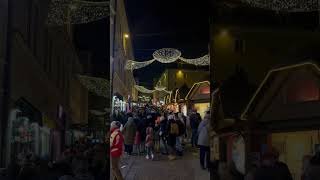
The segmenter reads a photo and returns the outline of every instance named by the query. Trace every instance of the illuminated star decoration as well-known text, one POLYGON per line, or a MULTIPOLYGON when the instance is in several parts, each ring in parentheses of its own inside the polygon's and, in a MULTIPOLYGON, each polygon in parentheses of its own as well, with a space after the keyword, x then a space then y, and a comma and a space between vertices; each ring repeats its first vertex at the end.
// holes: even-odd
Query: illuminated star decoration
POLYGON ((110 97, 110 84, 109 80, 101 78, 92 77, 88 76, 78 75, 79 81, 80 79, 81 84, 85 86, 89 92, 95 93, 96 95, 107 98, 110 97))
POLYGON ((186 63, 191 64, 198 66, 206 66, 210 65, 210 57, 208 54, 198 58, 190 59, 182 57, 181 58, 181 53, 179 50, 171 48, 165 48, 157 50, 153 53, 153 59, 146 61, 141 62, 139 61, 128 60, 125 67, 128 70, 133 70, 142 68, 147 66, 156 61, 163 63, 172 63, 178 60, 180 60, 186 63))
POLYGON ((319 0, 241 0, 255 7, 272 10, 277 11, 297 12, 303 12, 318 11, 319 9, 319 0))
POLYGON ((109 15, 109 1, 99 2, 86 1, 78 0, 51 0, 47 21, 48 26, 49 25, 54 25, 77 24, 82 24, 87 23, 108 17, 109 15))
POLYGON ((155 87, 155 89, 153 90, 148 89, 142 86, 137 85, 134 86, 139 92, 149 94, 156 92, 154 91, 157 91, 161 92, 162 91, 167 93, 171 93, 171 91, 169 91, 165 90, 165 87, 155 87))

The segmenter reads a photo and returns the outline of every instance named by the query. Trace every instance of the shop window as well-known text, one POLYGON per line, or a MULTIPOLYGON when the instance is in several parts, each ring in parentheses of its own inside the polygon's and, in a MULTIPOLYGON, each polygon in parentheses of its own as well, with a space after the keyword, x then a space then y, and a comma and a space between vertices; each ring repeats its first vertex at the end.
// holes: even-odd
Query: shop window
POLYGON ((319 100, 319 86, 315 79, 311 78, 295 78, 294 80, 290 81, 287 87, 286 94, 286 103, 294 103, 311 101, 315 101, 319 100))

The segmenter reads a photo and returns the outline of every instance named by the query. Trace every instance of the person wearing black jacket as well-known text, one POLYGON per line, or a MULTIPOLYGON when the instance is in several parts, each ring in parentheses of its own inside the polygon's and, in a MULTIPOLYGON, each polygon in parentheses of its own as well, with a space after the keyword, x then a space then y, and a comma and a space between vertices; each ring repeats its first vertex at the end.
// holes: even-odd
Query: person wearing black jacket
POLYGON ((167 119, 163 116, 161 116, 160 119, 160 133, 159 131, 160 135, 159 133, 160 137, 160 145, 162 141, 162 145, 163 143, 165 150, 164 148, 165 152, 161 154, 163 154, 168 155, 168 151, 166 139, 167 131, 167 119))

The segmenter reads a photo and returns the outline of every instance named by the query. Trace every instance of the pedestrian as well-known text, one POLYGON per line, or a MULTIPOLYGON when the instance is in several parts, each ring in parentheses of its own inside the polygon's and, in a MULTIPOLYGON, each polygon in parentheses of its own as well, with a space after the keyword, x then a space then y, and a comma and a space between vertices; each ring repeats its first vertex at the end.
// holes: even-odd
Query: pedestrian
POLYGON ((131 155, 132 154, 134 141, 136 134, 136 129, 137 129, 133 119, 133 117, 129 117, 127 122, 125 126, 124 127, 123 131, 125 146, 125 152, 129 155, 131 155))
POLYGON ((110 146, 110 152, 112 169, 112 173, 115 179, 116 180, 124 180, 124 179, 121 173, 119 165, 120 161, 120 158, 122 154, 123 148, 124 138, 122 134, 119 129, 120 127, 120 122, 116 121, 113 121, 111 124, 110 146))
POLYGON ((280 155, 278 151, 274 148, 272 148, 272 154, 274 155, 275 167, 275 168, 279 170, 279 175, 281 179, 286 180, 293 180, 292 176, 288 167, 285 163, 280 161, 279 158, 280 155))
POLYGON ((183 137, 186 138, 187 138, 187 118, 182 114, 184 113, 180 113, 178 114, 180 121, 182 121, 183 122, 185 130, 184 131, 183 137))
POLYGON ((190 117, 190 124, 192 131, 191 143, 192 147, 196 147, 197 143, 197 139, 198 127, 200 123, 201 119, 199 119, 199 117, 197 113, 197 110, 195 109, 193 109, 191 114, 190 117))
POLYGON ((310 160, 310 162, 305 174, 306 174, 306 179, 304 180, 319 180, 320 174, 320 152, 317 152, 310 160))
POLYGON ((308 168, 309 170, 310 162, 310 161, 312 157, 311 155, 306 155, 303 157, 302 164, 303 162, 302 167, 302 171, 301 180, 308 180, 307 175, 307 173, 306 175, 308 168))
POLYGON ((136 132, 134 144, 134 152, 138 155, 140 155, 141 151, 140 153, 141 140, 141 136, 139 131, 137 129, 136 132))
POLYGON ((168 130, 167 141, 169 148, 170 152, 168 157, 170 161, 176 159, 176 139, 179 134, 179 127, 177 123, 174 119, 174 115, 169 115, 168 118, 168 122, 167 127, 166 129, 168 130))
POLYGON ((167 118, 166 120, 165 116, 161 116, 160 119, 160 130, 159 134, 160 138, 160 148, 162 143, 163 146, 165 151, 164 153, 161 149, 162 154, 167 155, 169 154, 168 151, 166 138, 167 134, 167 118))
POLYGON ((159 135, 160 131, 160 127, 159 123, 161 122, 157 123, 156 122, 154 129, 153 138, 154 136, 154 151, 157 153, 161 152, 160 151, 160 133, 159 135))
POLYGON ((152 124, 150 124, 148 128, 146 130, 146 146, 147 152, 146 159, 152 159, 153 161, 154 157, 153 148, 154 148, 153 135, 153 131, 152 124))
POLYGON ((205 113, 204 120, 199 124, 198 131, 198 138, 197 143, 200 148, 200 164, 202 169, 209 169, 210 159, 210 154, 209 135, 209 127, 210 117, 210 113, 209 111, 205 113))
POLYGON ((176 113, 175 116, 175 121, 178 125, 179 129, 179 131, 178 135, 176 139, 176 152, 178 156, 182 156, 183 155, 183 151, 182 142, 185 131, 185 127, 184 122, 182 118, 179 118, 179 113, 176 113))

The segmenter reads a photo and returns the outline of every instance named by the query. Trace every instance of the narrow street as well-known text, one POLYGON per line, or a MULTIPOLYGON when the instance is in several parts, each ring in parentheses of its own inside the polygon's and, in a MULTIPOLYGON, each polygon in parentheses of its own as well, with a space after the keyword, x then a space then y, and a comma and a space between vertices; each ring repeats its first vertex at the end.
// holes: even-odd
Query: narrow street
POLYGON ((162 179, 171 180, 209 180, 210 176, 209 172, 200 168, 198 153, 193 153, 189 151, 181 158, 173 161, 169 161, 167 157, 162 155, 157 156, 154 161, 148 160, 145 159, 145 156, 127 156, 123 157, 121 165, 123 175, 126 180, 164 180, 162 179))

